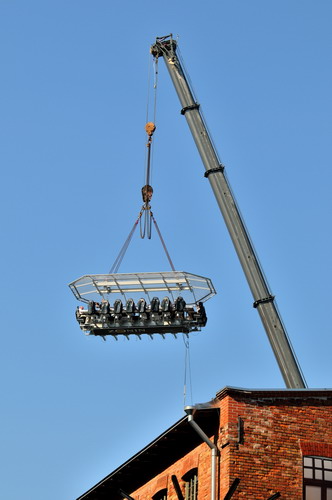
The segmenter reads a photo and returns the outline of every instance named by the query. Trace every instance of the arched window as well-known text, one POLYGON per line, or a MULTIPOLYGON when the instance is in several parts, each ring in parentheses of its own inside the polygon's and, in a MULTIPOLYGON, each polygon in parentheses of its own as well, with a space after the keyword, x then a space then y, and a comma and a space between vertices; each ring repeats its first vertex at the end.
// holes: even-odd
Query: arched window
POLYGON ((332 458, 312 456, 307 456, 303 458, 303 473, 304 495, 304 500, 332 500, 332 458))
POLYGON ((197 500, 198 492, 198 470, 197 468, 193 468, 185 474, 182 478, 184 480, 185 484, 185 500, 197 500))
POLYGON ((167 500, 167 488, 164 488, 155 493, 152 498, 154 500, 167 500))

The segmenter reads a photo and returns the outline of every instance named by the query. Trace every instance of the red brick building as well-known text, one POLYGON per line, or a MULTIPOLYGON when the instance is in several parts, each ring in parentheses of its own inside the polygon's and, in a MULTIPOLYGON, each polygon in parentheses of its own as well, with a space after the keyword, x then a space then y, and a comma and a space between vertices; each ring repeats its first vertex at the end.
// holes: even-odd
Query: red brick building
POLYGON ((308 389, 262 390, 225 387, 210 403, 195 406, 191 417, 185 416, 146 447, 81 496, 77 500, 117 500, 123 498, 138 500, 227 500, 231 499, 264 500, 279 498, 285 500, 332 500, 332 389, 308 389))

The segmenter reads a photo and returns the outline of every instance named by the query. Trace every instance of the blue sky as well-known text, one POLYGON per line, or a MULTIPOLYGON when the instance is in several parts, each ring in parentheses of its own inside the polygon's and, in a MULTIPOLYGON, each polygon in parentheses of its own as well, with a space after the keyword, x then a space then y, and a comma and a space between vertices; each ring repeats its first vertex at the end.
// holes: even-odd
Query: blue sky
MULTIPOLYGON (((2 276, 1 297, 2 309, 0 467, 3 499, 73 500, 147 444, 183 415, 184 349, 183 339, 114 341, 83 336, 73 316, 77 303, 66 284, 86 273, 103 273, 109 270, 140 209, 144 170, 149 47, 158 35, 177 34, 184 61, 231 184, 308 383, 310 387, 332 387, 330 318, 331 258, 332 63, 331 1, 250 0, 160 3, 126 1, 0 0, 0 80, 2 276)), ((256 311, 252 307, 252 298, 204 172, 168 75, 161 60, 153 168, 153 210, 177 269, 210 277, 219 293, 206 304, 209 320, 205 330, 190 337, 193 403, 208 401, 225 385, 256 388, 285 386, 256 311)), ((120 270, 126 272, 169 270, 168 264, 155 233, 151 241, 140 240, 137 233, 120 270)))

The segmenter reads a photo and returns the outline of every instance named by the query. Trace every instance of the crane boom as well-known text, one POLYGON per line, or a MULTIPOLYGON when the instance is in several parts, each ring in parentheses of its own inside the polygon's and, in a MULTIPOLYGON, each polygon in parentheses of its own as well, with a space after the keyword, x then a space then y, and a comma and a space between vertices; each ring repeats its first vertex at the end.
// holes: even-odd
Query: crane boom
POLYGON ((178 96, 182 107, 181 114, 185 115, 189 127, 206 170, 205 175, 209 180, 213 191, 229 232, 250 288, 254 299, 254 306, 258 311, 287 388, 305 388, 306 384, 286 331, 277 308, 274 302, 274 297, 270 291, 243 220, 241 216, 224 171, 224 167, 221 163, 206 126, 198 104, 195 99, 176 51, 178 43, 170 36, 156 39, 155 44, 151 48, 151 52, 154 57, 163 57, 178 96))

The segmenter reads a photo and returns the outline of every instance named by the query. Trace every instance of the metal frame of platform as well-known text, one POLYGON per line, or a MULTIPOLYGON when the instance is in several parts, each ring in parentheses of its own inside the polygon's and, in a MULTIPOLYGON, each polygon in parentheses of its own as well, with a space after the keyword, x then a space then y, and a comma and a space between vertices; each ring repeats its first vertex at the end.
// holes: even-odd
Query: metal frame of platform
POLYGON ((70 283, 69 286, 76 298, 80 301, 87 303, 92 300, 97 302, 102 299, 109 300, 112 295, 112 301, 118 298, 123 298, 126 300, 134 295, 138 296, 146 295, 150 301, 154 295, 162 299, 165 294, 170 296, 174 301, 180 294, 189 306, 200 302, 204 302, 216 294, 214 287, 210 279, 194 274, 181 271, 169 271, 167 272, 132 273, 120 274, 94 274, 85 275, 70 283))
POLYGON ((90 306, 86 309, 82 306, 76 308, 76 317, 82 331, 88 335, 96 335, 104 337, 111 334, 115 339, 119 335, 127 336, 134 335, 139 337, 143 334, 151 335, 158 334, 163 336, 167 333, 171 333, 176 336, 177 332, 187 334, 193 331, 198 331, 205 326, 207 319, 203 303, 213 296, 216 292, 210 279, 182 271, 167 271, 169 272, 91 275, 85 275, 69 284, 73 293, 78 300, 90 306), (153 310, 151 301, 156 299, 160 301, 157 310, 153 310), (177 308, 177 300, 183 300, 183 308, 177 308), (168 308, 163 305, 163 299, 169 298, 168 308), (128 306, 128 299, 133 299, 133 307, 128 306), (142 311, 139 306, 140 301, 145 302, 142 311), (106 306, 107 313, 103 313, 102 303, 106 306), (137 304, 135 304, 133 297, 139 297, 137 304))
POLYGON ((81 329, 85 334, 105 337, 109 335, 116 336, 124 336, 135 335, 139 337, 143 334, 151 335, 158 334, 164 337, 164 335, 170 333, 174 335, 178 333, 188 334, 193 331, 200 331, 201 327, 205 326, 207 320, 205 312, 202 314, 192 311, 187 311, 181 316, 165 316, 161 313, 151 318, 151 313, 145 314, 146 318, 139 314, 129 316, 125 313, 119 317, 115 319, 113 315, 103 319, 102 315, 92 316, 87 315, 85 311, 77 317, 81 329))

